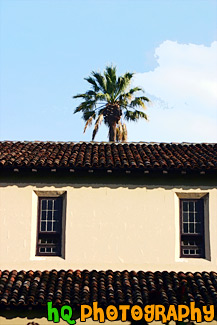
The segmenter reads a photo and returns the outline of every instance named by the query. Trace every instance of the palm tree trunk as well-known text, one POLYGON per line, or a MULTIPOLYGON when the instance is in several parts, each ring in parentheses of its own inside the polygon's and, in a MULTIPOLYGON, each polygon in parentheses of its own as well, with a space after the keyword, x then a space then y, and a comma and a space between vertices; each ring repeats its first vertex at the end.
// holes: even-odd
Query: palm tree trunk
POLYGON ((114 142, 116 141, 116 123, 117 122, 114 121, 110 122, 109 127, 109 141, 114 142))

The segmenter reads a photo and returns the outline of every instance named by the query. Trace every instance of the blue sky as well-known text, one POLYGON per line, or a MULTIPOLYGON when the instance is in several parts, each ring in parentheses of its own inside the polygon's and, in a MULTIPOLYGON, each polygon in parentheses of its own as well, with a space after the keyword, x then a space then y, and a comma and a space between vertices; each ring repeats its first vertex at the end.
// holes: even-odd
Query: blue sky
MULTIPOLYGON (((153 103, 147 107, 149 122, 128 123, 128 141, 185 142, 217 142, 217 0, 82 0, 1 0, 1 47, 0 66, 1 70, 0 133, 0 140, 41 140, 64 141, 91 141, 91 128, 83 135, 84 122, 79 114, 74 115, 73 111, 80 101, 71 99, 73 95, 86 91, 88 84, 84 79, 94 70, 102 71, 106 65, 112 63, 117 66, 118 74, 122 74, 127 71, 135 72, 134 84, 142 86, 153 103)), ((97 141, 107 141, 107 128, 102 126, 95 139, 97 141)))

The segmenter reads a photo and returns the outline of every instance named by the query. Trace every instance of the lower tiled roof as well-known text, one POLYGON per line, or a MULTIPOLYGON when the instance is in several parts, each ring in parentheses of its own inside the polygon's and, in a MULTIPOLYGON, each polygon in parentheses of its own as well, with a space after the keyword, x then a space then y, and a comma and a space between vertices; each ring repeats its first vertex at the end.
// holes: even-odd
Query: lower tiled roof
POLYGON ((217 308, 217 272, 199 272, 193 273, 189 272, 185 273, 181 272, 156 272, 114 271, 110 270, 104 271, 73 270, 47 271, 7 271, 0 271, 0 307, 4 309, 10 307, 45 307, 47 302, 52 301, 55 306, 68 304, 78 309, 81 304, 91 304, 97 300, 100 307, 105 307, 111 304, 117 306, 122 304, 137 305, 144 306, 148 304, 161 304, 166 306, 170 305, 187 304, 194 301, 199 306, 212 304, 217 308))
POLYGON ((193 171, 217 171, 217 144, 209 144, 203 143, 199 144, 179 143, 115 143, 103 143, 85 142, 81 143, 65 142, 20 142, 4 141, 0 143, 0 168, 32 168, 89 169, 93 169, 97 170, 102 169, 131 170, 178 171, 186 170, 193 171))

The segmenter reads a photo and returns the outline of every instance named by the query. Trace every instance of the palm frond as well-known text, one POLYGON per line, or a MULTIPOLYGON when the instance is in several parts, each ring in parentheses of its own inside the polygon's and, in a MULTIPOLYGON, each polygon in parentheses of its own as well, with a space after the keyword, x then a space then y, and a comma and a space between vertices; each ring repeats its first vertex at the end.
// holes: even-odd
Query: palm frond
POLYGON ((72 97, 76 99, 77 98, 85 98, 83 99, 91 98, 89 97, 91 96, 86 93, 82 94, 78 94, 72 97))
POLYGON ((122 95, 130 84, 131 82, 131 80, 134 74, 132 73, 126 72, 128 73, 126 73, 122 76, 119 77, 117 81, 117 90, 115 94, 116 99, 121 93, 122 95))
POLYGON ((107 85, 105 77, 101 74, 102 73, 92 71, 92 73, 93 77, 97 80, 99 88, 100 88, 102 92, 106 93, 107 91, 107 85))
POLYGON ((120 95, 117 101, 118 103, 121 108, 125 108, 126 109, 130 101, 129 99, 124 96, 120 95))
POLYGON ((115 85, 116 81, 116 67, 111 65, 112 66, 107 66, 105 70, 105 74, 109 76, 113 84, 114 83, 115 85))
POLYGON ((127 110, 124 114, 124 118, 128 121, 136 121, 141 118, 142 118, 146 120, 148 120, 148 118, 146 114, 144 112, 136 110, 134 111, 127 110))
POLYGON ((95 118, 95 114, 93 114, 93 115, 89 117, 89 118, 86 122, 83 133, 85 133, 86 130, 88 126, 91 126, 94 118, 95 118))
POLYGON ((96 104, 96 100, 87 100, 89 101, 85 101, 80 104, 74 111, 74 113, 76 113, 82 111, 88 111, 94 108, 95 104, 96 104))
POLYGON ((90 97, 95 97, 97 93, 97 92, 93 90, 90 90, 86 92, 86 96, 87 98, 90 97))
POLYGON ((127 93, 125 93, 120 95, 118 101, 119 99, 119 102, 125 101, 126 99, 127 103, 130 103, 131 99, 132 101, 133 95, 129 92, 127 93))
POLYGON ((102 107, 99 111, 98 114, 99 115, 103 114, 105 109, 106 109, 106 105, 105 105, 103 106, 102 107))
POLYGON ((134 75, 134 73, 128 72, 126 72, 123 76, 123 78, 127 80, 131 80, 134 75))
POLYGON ((112 81, 109 75, 107 74, 105 74, 106 81, 107 85, 107 94, 111 95, 109 96, 113 98, 113 94, 114 86, 112 81))
POLYGON ((149 101, 149 99, 147 97, 143 96, 139 97, 137 97, 129 103, 129 105, 132 109, 133 108, 137 106, 142 107, 144 110, 146 107, 144 103, 144 101, 150 102, 149 101))
POLYGON ((92 136, 92 142, 94 140, 95 136, 98 131, 99 127, 102 122, 103 118, 103 114, 100 114, 97 119, 95 123, 95 125, 92 136))
MULTIPOLYGON (((135 88, 131 88, 129 91, 122 94, 120 94, 119 99, 120 103, 124 101, 125 99, 129 105, 132 100, 133 100, 134 96, 133 97, 134 93, 135 93, 139 91, 140 91, 144 92, 142 88, 138 87, 133 87, 135 88)), ((139 97, 141 98, 145 97, 143 96, 139 97)))
POLYGON ((144 101, 149 102, 151 102, 149 98, 145 96, 141 96, 138 98, 140 98, 144 101))
POLYGON ((116 67, 111 66, 107 66, 105 70, 104 75, 106 79, 107 83, 107 93, 110 95, 111 101, 114 101, 114 96, 116 89, 116 67))
POLYGON ((89 77, 88 78, 84 78, 84 80, 88 81, 93 87, 94 91, 96 92, 100 90, 100 89, 95 80, 93 79, 95 78, 89 77))
POLYGON ((138 87, 133 87, 135 88, 131 88, 129 91, 130 94, 134 94, 134 93, 139 91, 144 92, 144 90, 142 88, 138 87))
POLYGON ((106 100, 104 101, 109 102, 111 99, 110 95, 107 93, 98 92, 95 97, 96 100, 106 100))
POLYGON ((84 111, 83 113, 83 117, 84 121, 87 121, 90 117, 94 117, 95 119, 96 115, 96 112, 92 110, 93 111, 84 111))

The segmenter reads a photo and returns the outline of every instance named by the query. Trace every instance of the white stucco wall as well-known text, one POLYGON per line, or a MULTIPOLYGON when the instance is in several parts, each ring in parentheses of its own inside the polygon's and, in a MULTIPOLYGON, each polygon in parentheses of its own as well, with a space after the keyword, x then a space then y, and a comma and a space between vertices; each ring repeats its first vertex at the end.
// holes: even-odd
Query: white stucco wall
POLYGON ((119 185, 98 180, 97 184, 69 182, 61 182, 58 178, 58 182, 49 183, 43 180, 37 181, 17 181, 13 183, 1 182, 0 191, 0 269, 42 269, 83 269, 142 270, 161 271, 165 270, 184 271, 209 271, 217 269, 217 191, 216 186, 206 185, 206 181, 200 182, 204 184, 195 186, 186 181, 181 185, 171 185, 160 184, 150 185, 150 178, 147 185, 145 180, 139 184, 127 184, 127 180, 119 185), (36 193, 43 191, 65 191, 66 195, 65 243, 64 257, 35 257, 36 242, 37 210, 38 197, 36 193), (184 258, 179 258, 179 199, 177 194, 181 193, 195 194, 200 193, 207 194, 208 199, 206 210, 206 259, 184 258))

